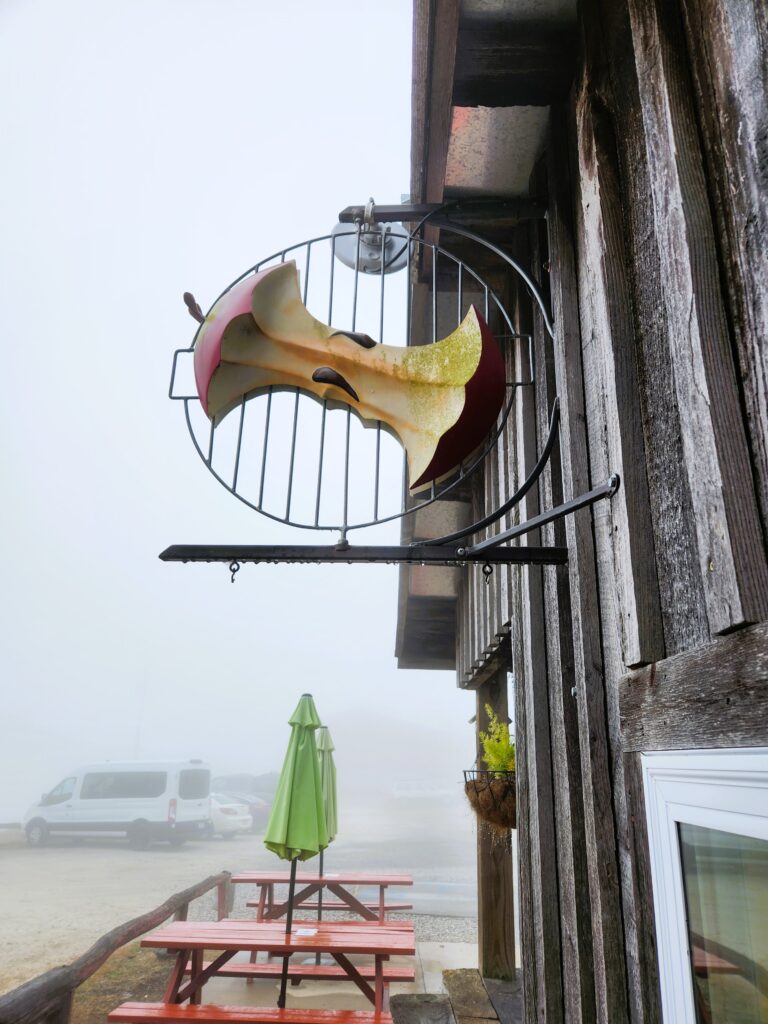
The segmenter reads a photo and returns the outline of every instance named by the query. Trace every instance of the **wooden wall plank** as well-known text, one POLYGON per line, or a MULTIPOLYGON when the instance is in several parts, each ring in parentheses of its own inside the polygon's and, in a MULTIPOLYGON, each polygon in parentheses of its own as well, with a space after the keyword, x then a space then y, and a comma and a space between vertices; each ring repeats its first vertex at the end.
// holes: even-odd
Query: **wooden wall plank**
POLYGON ((663 295, 667 321, 668 343, 673 361, 677 401, 682 411, 681 428, 698 543, 699 565, 712 634, 723 633, 745 623, 759 621, 768 616, 768 574, 726 318, 697 123, 692 107, 682 28, 675 6, 654 0, 628 0, 655 218, 655 232, 665 284, 663 295))
POLYGON ((639 967, 639 978, 642 989, 642 1000, 639 1010, 635 1008, 632 1016, 634 1020, 643 1020, 651 1024, 661 1024, 662 1020, 653 895, 641 761, 638 753, 623 754, 624 775, 632 854, 635 895, 631 912, 635 916, 631 923, 637 936, 639 967))
MULTIPOLYGON (((543 569, 543 589, 547 672, 558 877, 558 906, 560 922, 564 1010, 564 1019, 575 1024, 591 1024, 595 1019, 591 924, 585 841, 577 709, 573 691, 575 682, 568 567, 548 567, 543 569)), ((538 310, 534 310, 533 334, 536 383, 537 448, 540 452, 546 443, 552 406, 556 395, 553 344, 538 310)), ((555 444, 548 466, 539 481, 540 505, 544 510, 563 502, 559 444, 555 444)), ((548 298, 547 277, 543 270, 549 263, 545 224, 534 225, 531 266, 532 271, 548 298)), ((541 532, 541 543, 549 545, 566 545, 565 523, 561 520, 545 526, 541 532)), ((546 194, 546 168, 538 172, 534 188, 535 194, 546 194)))
MULTIPOLYGON (((525 694, 527 732, 529 807, 528 816, 536 971, 538 1020, 549 1024, 563 1020, 563 1007, 555 829, 546 662, 542 567, 522 565, 520 569, 520 601, 518 609, 522 639, 522 661, 515 665, 516 677, 525 694)), ((517 446, 516 479, 525 480, 537 462, 536 397, 534 387, 518 388, 514 409, 517 446)), ((516 347, 515 380, 529 380, 532 372, 528 345, 516 347)), ((534 486, 523 498, 519 507, 520 520, 530 519, 539 512, 538 486, 534 486)), ((532 331, 530 303, 521 291, 517 311, 517 324, 521 334, 532 331)), ((532 531, 522 538, 523 546, 540 544, 539 531, 532 531)))
POLYGON ((614 119, 620 127, 617 155, 620 169, 628 275, 632 291, 635 349, 638 362, 638 391, 642 413, 646 469, 666 654, 704 643, 710 636, 698 564, 697 541, 681 437, 680 412, 674 400, 674 375, 668 347, 661 266, 654 231, 654 217, 631 31, 625 4, 610 0, 601 0, 599 16, 607 57, 602 63, 609 81, 614 119))
POLYGON ((587 64, 578 88, 576 101, 578 176, 580 195, 579 280, 586 409, 589 424, 591 477, 594 485, 615 472, 621 475, 621 487, 613 499, 594 506, 598 560, 606 577, 610 575, 615 582, 610 593, 615 596, 615 621, 620 631, 622 661, 629 666, 652 662, 665 655, 645 463, 630 291, 627 278, 618 160, 611 121, 603 104, 595 99, 590 67, 595 62, 594 27, 585 16, 585 38, 587 42, 587 64))
POLYGON ((413 28, 411 161, 411 195, 415 202, 440 202, 443 197, 445 170, 451 128, 453 79, 459 18, 459 0, 415 0, 413 28))
POLYGON ((523 662, 523 641, 520 617, 517 611, 520 601, 520 574, 516 572, 511 578, 511 606, 513 610, 510 623, 511 654, 515 695, 515 739, 516 743, 518 874, 521 973, 523 986, 524 1017, 526 1024, 537 1024, 542 1019, 539 1015, 536 956, 531 868, 532 852, 529 822, 530 805, 536 796, 536 789, 531 790, 531 774, 529 770, 528 723, 525 688, 518 671, 523 662))
MULTIPOLYGON (((586 845, 592 924, 596 1020, 610 1024, 626 1017, 627 1001, 622 921, 606 719, 599 630, 594 625, 599 622, 595 557, 591 516, 588 508, 566 518, 565 527, 569 550, 569 568, 575 680, 579 728, 586 845)), ((569 123, 572 116, 561 109, 553 109, 551 143, 548 154, 550 278, 555 326, 554 351, 557 390, 561 406, 561 455, 563 496, 567 501, 590 488, 579 317, 579 299, 575 268, 575 232, 572 217, 569 169, 569 123)))
POLYGON ((768 345, 764 344, 768 334, 768 195, 765 148, 768 129, 768 7, 758 0, 682 0, 698 113, 705 143, 703 148, 718 227, 717 238, 727 286, 731 323, 737 343, 740 383, 743 394, 764 533, 768 530, 768 345))
POLYGON ((628 674, 621 680, 619 685, 623 747, 626 752, 713 747, 768 745, 768 623, 762 623, 628 674))
POLYGON ((616 682, 632 661, 627 626, 632 623, 633 598, 645 594, 634 607, 638 609, 637 653, 644 638, 648 662, 664 656, 663 628, 656 580, 655 557, 638 391, 635 331, 625 238, 623 209, 627 200, 626 181, 621 178, 619 148, 623 148, 626 131, 622 105, 625 97, 614 97, 605 70, 611 64, 602 35, 603 15, 599 3, 585 2, 582 9, 585 67, 577 88, 576 111, 577 120, 579 280, 588 440, 593 481, 620 459, 625 506, 615 499, 594 508, 595 547, 597 555, 606 719, 610 751, 609 765, 616 834, 627 981, 627 996, 634 1020, 645 1020, 653 1010, 646 997, 637 926, 636 884, 621 746, 619 705, 616 682), (629 597, 621 581, 630 574, 634 588, 629 597), (630 544, 615 543, 626 532, 630 544))

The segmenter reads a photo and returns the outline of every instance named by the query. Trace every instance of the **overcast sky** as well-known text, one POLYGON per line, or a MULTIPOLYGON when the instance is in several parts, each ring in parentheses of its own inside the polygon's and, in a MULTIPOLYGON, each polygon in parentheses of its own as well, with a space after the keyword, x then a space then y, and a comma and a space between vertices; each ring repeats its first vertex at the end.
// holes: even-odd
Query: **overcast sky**
POLYGON ((180 299, 190 289, 206 308, 231 279, 274 250, 330 230, 341 207, 373 197, 393 203, 409 190, 411 0, 271 3, 249 0, 4 0, 0 5, 0 237, 0 314, 3 375, 2 418, 2 706, 0 721, 0 820, 18 819, 32 800, 78 764, 101 759, 203 757, 218 771, 265 771, 279 767, 287 738, 286 720, 302 691, 310 690, 337 743, 339 774, 368 770, 383 778, 442 774, 454 785, 472 758, 472 696, 457 691, 452 673, 398 672, 394 658, 397 571, 391 567, 244 567, 233 586, 224 566, 165 565, 156 556, 170 543, 309 541, 238 503, 204 468, 189 441, 180 407, 166 398, 172 352, 191 342, 195 327, 180 299))

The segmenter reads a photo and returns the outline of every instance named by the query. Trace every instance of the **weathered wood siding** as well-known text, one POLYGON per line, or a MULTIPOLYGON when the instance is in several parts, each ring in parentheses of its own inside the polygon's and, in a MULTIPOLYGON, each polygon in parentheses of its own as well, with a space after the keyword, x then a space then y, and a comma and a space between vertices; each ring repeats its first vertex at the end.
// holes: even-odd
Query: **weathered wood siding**
MULTIPOLYGON (((527 1021, 656 1022, 661 1019, 640 756, 642 750, 767 743, 768 645, 768 193, 768 13, 760 0, 583 0, 580 6, 578 53, 570 100, 551 108, 549 140, 531 190, 549 204, 547 224, 514 231, 507 245, 526 259, 550 296, 556 335, 551 339, 523 295, 508 294, 520 331, 533 333, 537 386, 517 390, 515 409, 473 499, 479 515, 512 494, 542 449, 555 396, 560 402, 561 428, 555 459, 536 487, 492 533, 621 474, 617 496, 525 537, 520 543, 568 543, 569 567, 496 569, 487 586, 479 569, 465 571, 458 605, 457 672, 459 685, 471 687, 489 676, 501 657, 511 656, 517 724, 521 942, 527 1021)), ((510 380, 526 372, 527 348, 508 345, 510 380)))

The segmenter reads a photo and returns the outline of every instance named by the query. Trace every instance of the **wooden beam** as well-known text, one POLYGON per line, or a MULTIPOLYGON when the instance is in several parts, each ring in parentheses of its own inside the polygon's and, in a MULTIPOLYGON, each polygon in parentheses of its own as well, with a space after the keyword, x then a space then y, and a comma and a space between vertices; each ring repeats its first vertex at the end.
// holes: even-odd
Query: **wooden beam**
MULTIPOLYGON (((597 1020, 608 1024, 625 1018, 627 1002, 623 932, 605 701, 605 687, 599 628, 600 617, 591 512, 586 509, 566 518, 577 712, 579 723, 580 751, 589 888, 592 917, 593 962, 597 1020)), ((548 151, 550 276, 555 330, 553 342, 557 390, 561 406, 561 455, 563 496, 567 501, 590 488, 579 311, 579 292, 576 277, 575 232, 569 168, 569 127, 572 115, 562 110, 553 111, 551 144, 548 151)))
POLYGON ((440 202, 443 198, 446 164, 451 125, 452 107, 451 102, 459 18, 459 0, 416 0, 414 7, 413 42, 411 175, 411 200, 415 202, 440 202))
MULTIPOLYGON (((528 827, 530 838, 530 869, 536 966, 537 1005, 541 1020, 551 1024, 563 1020, 562 981, 555 824, 546 659, 541 656, 546 646, 544 619, 543 580, 541 570, 527 568, 520 572, 520 601, 516 616, 522 640, 522 658, 513 666, 518 685, 523 688, 526 707, 527 761, 529 798, 528 827)), ((536 397, 534 388, 518 388, 514 413, 517 442, 517 479, 524 480, 537 462, 536 397)), ((532 331, 531 305, 525 292, 518 287, 516 325, 522 334, 532 331)), ((521 499, 519 510, 520 520, 532 519, 540 510, 538 484, 521 499)), ((527 346, 517 346, 514 380, 529 380, 533 369, 527 346)), ((539 544, 539 533, 538 529, 524 536, 523 544, 539 544)), ((521 246, 522 263, 530 263, 528 239, 521 246)))
POLYGON ((627 752, 712 747, 768 745, 768 623, 762 623, 631 673, 622 678, 619 684, 623 749, 627 752))
MULTIPOLYGON (((586 1023, 595 1019, 591 923, 582 795, 578 717, 574 694, 575 682, 569 577, 567 570, 553 571, 546 569, 543 574, 543 586, 547 676, 557 857, 558 898, 561 938, 564 1009, 566 1021, 586 1023)), ((550 337, 538 311, 534 310, 533 341, 536 368, 536 423, 539 451, 545 443, 549 428, 549 413, 556 395, 554 355, 550 337)), ((540 505, 549 509, 563 502, 562 474, 559 442, 540 479, 540 505)), ((532 227, 532 272, 547 295, 549 281, 545 269, 550 263, 545 224, 532 227)), ((565 545, 565 524, 562 520, 543 526, 542 535, 548 541, 556 537, 565 545)), ((546 193, 546 168, 540 166, 531 185, 539 192, 546 193)))
POLYGON ((683 31, 677 7, 658 0, 628 0, 655 218, 655 232, 665 285, 663 293, 668 343, 673 363, 677 402, 682 411, 681 428, 698 544, 698 559, 711 633, 716 635, 768 617, 768 572, 727 321, 698 126, 692 104, 683 31))
POLYGON ((454 106, 508 107, 522 105, 548 105, 566 98, 571 84, 575 60, 575 37, 571 30, 536 27, 532 28, 517 23, 466 20, 459 25, 452 101, 454 106))
MULTIPOLYGON (((511 844, 502 840, 487 826, 478 821, 477 836, 478 900, 478 950, 480 974, 485 977, 511 979, 515 978, 515 954, 513 872, 511 844)), ((488 716, 485 709, 488 704, 502 722, 508 720, 507 674, 509 666, 508 662, 477 689, 476 704, 476 730, 478 758, 481 754, 479 733, 488 729, 488 716)))
POLYGON ((643 133, 633 43, 625 3, 603 0, 600 7, 600 24, 611 57, 602 62, 609 75, 615 121, 620 125, 617 153, 621 182, 627 264, 633 310, 633 344, 638 364, 638 390, 645 443, 645 463, 666 654, 697 646, 710 637, 697 559, 695 526, 682 442, 681 413, 676 402, 668 400, 674 392, 674 373, 667 341, 663 295, 665 285, 655 235, 653 206, 645 139, 643 133))
POLYGON ((739 365, 739 379, 746 412, 752 459, 756 474, 764 534, 768 529, 768 345, 764 344, 768 334, 768 191, 765 180, 765 139, 768 120, 768 21, 762 0, 682 0, 699 124, 704 138, 703 150, 718 229, 717 235, 739 365))

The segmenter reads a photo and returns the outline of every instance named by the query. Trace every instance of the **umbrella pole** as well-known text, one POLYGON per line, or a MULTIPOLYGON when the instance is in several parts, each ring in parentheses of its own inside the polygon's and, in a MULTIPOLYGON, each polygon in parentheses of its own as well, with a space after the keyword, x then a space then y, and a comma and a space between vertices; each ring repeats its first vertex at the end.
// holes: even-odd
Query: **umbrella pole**
MULTIPOLYGON (((323 886, 321 883, 318 894, 318 912, 317 917, 319 923, 322 919, 322 908, 323 886)), ((324 872, 324 851, 321 849, 319 856, 319 876, 322 881, 324 872)), ((316 955, 315 961, 318 966, 321 963, 322 955, 318 952, 316 955)))
MULTIPOLYGON (((290 935, 292 927, 293 915, 293 905, 295 893, 297 858, 294 858, 291 862, 291 869, 289 886, 288 903, 285 934, 290 935)), ((285 1009, 288 974, 288 969, 290 954, 286 954, 283 959, 283 963, 280 992, 277 1005, 280 1009, 285 1009)))

